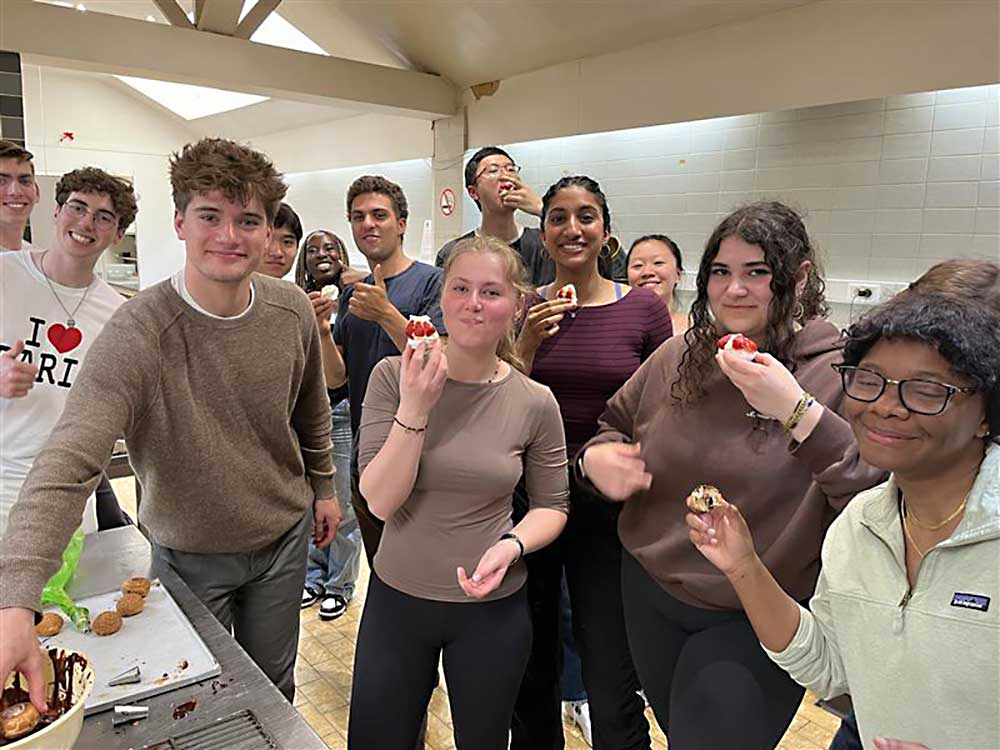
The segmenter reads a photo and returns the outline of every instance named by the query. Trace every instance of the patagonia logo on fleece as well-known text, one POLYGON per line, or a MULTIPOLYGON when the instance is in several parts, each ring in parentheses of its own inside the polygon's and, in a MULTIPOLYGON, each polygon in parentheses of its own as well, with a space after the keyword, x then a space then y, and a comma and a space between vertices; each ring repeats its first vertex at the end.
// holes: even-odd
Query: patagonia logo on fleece
POLYGON ((990 598, 986 596, 981 595, 955 592, 950 606, 978 610, 984 612, 988 611, 990 603, 990 598))

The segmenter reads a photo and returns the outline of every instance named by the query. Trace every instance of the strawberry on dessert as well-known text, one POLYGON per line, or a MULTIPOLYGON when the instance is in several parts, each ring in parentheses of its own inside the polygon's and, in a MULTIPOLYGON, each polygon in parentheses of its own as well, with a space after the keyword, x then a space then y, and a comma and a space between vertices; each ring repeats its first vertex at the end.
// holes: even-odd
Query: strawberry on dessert
POLYGON ((407 345, 415 350, 421 344, 425 344, 429 346, 440 337, 439 336, 429 316, 421 315, 411 315, 406 326, 405 331, 407 338, 407 345))
POLYGON ((577 291, 574 284, 570 283, 565 285, 556 292, 556 299, 570 301, 574 307, 578 305, 578 298, 577 291))
POLYGON ((719 349, 733 352, 742 359, 749 361, 753 361, 758 351, 757 345, 751 340, 740 333, 728 334, 720 338, 717 343, 719 349))
POLYGON ((515 185, 512 181, 502 180, 498 186, 498 191, 501 195, 504 193, 514 189, 515 185))

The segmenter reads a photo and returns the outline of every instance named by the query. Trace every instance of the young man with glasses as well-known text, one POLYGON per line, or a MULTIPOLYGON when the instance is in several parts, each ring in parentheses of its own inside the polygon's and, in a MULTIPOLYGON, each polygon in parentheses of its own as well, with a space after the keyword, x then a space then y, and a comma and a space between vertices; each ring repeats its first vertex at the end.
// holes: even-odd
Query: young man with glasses
POLYGON ((540 229, 521 226, 514 218, 517 209, 538 217, 541 212, 541 198, 522 183, 520 176, 521 168, 506 151, 496 146, 487 146, 477 151, 466 164, 464 172, 466 189, 482 213, 480 227, 444 244, 437 253, 436 265, 442 268, 454 247, 461 241, 477 235, 490 235, 509 243, 521 256, 530 283, 536 287, 551 282, 555 277, 555 265, 544 251, 540 229))
POLYGON ((96 264, 106 247, 120 240, 137 213, 137 204, 131 183, 88 166, 63 175, 56 187, 55 233, 48 249, 0 253, 0 284, 3 290, 0 305, 0 534, 7 526, 7 516, 31 467, 57 421, 91 345, 124 298, 93 273, 96 264))
POLYGON ((12 141, 0 140, 0 251, 11 250, 31 249, 31 245, 23 239, 26 225, 33 209, 40 199, 40 193, 35 177, 32 153, 12 141))

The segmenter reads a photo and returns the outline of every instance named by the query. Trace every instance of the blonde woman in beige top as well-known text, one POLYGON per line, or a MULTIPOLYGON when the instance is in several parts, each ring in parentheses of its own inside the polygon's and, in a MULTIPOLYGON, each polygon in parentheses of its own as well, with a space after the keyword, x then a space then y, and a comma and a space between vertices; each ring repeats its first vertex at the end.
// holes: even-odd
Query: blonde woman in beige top
POLYGON ((357 643, 349 731, 349 747, 411 750, 435 682, 439 658, 443 660, 458 750, 505 750, 514 703, 530 651, 531 628, 524 586, 526 573, 521 557, 554 541, 566 523, 568 483, 565 441, 558 405, 550 391, 513 368, 513 325, 523 299, 523 269, 513 249, 496 239, 475 237, 457 245, 445 266, 441 305, 449 340, 406 349, 401 357, 386 358, 373 370, 365 398, 360 427, 360 487, 373 513, 387 522, 373 569, 357 643), (515 527, 512 522, 512 492, 523 474, 531 509, 515 527))

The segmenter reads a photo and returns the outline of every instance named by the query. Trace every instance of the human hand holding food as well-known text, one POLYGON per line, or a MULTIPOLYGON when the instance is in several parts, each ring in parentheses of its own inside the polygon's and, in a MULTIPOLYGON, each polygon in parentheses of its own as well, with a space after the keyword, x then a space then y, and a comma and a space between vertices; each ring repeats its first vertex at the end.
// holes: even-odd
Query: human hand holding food
POLYGON ((535 216, 540 216, 542 209, 542 201, 540 196, 524 184, 518 174, 505 174, 500 178, 499 187, 501 199, 504 206, 520 210, 535 216))
POLYGON ((331 328, 331 317, 336 307, 337 302, 324 296, 319 292, 310 292, 308 296, 311 302, 321 333, 325 335, 329 335, 331 328))
POLYGON ((436 340, 428 344, 421 342, 416 347, 406 346, 403 351, 400 372, 400 399, 397 411, 398 420, 410 427, 417 429, 425 427, 431 411, 440 397, 447 378, 447 360, 440 341, 436 340))
POLYGON ((43 656, 38 644, 34 628, 34 611, 25 608, 11 607, 0 610, 0 685, 6 684, 7 677, 15 669, 27 678, 31 703, 42 714, 48 710, 45 701, 45 684, 43 668, 43 656))
POLYGON ((720 348, 715 356, 720 367, 729 380, 739 389, 750 406, 760 413, 784 423, 790 418, 804 392, 792 373, 779 361, 769 354, 754 351, 753 361, 746 360, 746 350, 720 348))
POLYGON ((575 307, 575 303, 570 300, 558 298, 541 302, 529 308, 524 324, 518 337, 518 346, 532 352, 538 349, 542 341, 555 335, 559 330, 559 323, 567 313, 575 307))
POLYGON ((703 485, 690 494, 686 502, 691 511, 684 517, 689 529, 689 538, 702 555, 728 577, 738 576, 751 565, 758 561, 750 531, 745 520, 737 507, 727 502, 714 487, 703 485))

